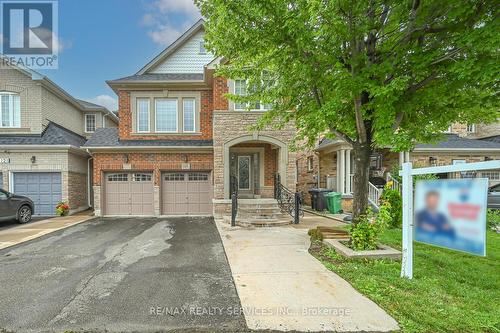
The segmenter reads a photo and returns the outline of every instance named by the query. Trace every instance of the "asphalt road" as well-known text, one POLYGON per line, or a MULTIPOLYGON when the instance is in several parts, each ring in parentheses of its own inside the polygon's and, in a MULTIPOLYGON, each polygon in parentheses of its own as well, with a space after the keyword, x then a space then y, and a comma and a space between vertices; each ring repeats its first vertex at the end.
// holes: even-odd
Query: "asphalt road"
POLYGON ((245 320, 240 310, 240 304, 220 238, 212 218, 184 218, 131 218, 95 219, 17 246, 0 251, 0 331, 29 332, 76 330, 122 332, 138 331, 145 332, 174 330, 187 331, 224 330, 231 332, 246 330, 245 320))

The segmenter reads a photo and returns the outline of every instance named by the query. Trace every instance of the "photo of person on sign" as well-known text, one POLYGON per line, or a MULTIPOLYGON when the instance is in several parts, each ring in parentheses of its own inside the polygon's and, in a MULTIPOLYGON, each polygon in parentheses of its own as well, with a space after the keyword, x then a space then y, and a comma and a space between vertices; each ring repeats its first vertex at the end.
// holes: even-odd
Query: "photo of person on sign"
POLYGON ((440 194, 436 191, 430 191, 426 193, 425 200, 425 208, 416 214, 416 223, 418 232, 426 234, 429 236, 440 237, 445 237, 451 240, 455 239, 455 233, 454 229, 447 219, 446 215, 439 211, 440 194))

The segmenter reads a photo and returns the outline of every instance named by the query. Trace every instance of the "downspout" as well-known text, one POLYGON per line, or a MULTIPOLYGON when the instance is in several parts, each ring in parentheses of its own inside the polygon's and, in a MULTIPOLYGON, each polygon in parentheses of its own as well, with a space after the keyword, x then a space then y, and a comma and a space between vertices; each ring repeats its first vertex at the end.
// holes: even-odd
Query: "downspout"
POLYGON ((316 154, 318 158, 318 164, 317 181, 317 188, 321 188, 321 182, 320 165, 320 153, 318 152, 314 152, 314 154, 316 154))
POLYGON ((91 157, 88 158, 87 165, 87 175, 88 173, 87 182, 87 201, 89 208, 93 208, 91 204, 91 185, 92 187, 91 180, 91 175, 92 170, 90 170, 90 164, 91 160, 93 160, 92 154, 90 153, 89 149, 86 149, 87 152, 91 157))
POLYGON ((103 122, 102 127, 105 128, 106 128, 106 118, 108 115, 109 114, 104 114, 103 117, 103 122))

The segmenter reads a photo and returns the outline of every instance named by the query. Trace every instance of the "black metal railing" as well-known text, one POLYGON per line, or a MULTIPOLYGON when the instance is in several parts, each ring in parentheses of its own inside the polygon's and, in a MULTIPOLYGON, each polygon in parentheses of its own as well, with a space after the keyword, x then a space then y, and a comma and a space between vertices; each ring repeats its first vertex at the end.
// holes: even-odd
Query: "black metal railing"
POLYGON ((304 217, 304 213, 301 208, 301 196, 299 192, 293 192, 284 186, 283 186, 281 182, 280 176, 278 173, 275 177, 274 188, 274 198, 278 201, 278 205, 283 213, 289 214, 294 220, 294 224, 299 224, 300 217, 304 217))
POLYGON ((230 184, 231 204, 231 226, 235 226, 236 224, 236 219, 238 208, 238 190, 239 190, 237 177, 233 176, 231 176, 230 180, 230 184))

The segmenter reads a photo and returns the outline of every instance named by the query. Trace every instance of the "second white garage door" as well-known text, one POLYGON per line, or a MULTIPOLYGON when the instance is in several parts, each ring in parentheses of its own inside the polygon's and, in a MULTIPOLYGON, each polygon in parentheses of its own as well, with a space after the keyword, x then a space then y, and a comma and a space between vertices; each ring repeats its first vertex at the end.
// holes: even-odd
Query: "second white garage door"
POLYGON ((162 174, 162 214, 167 215, 212 215, 212 200, 213 194, 210 173, 198 172, 172 172, 162 174))

